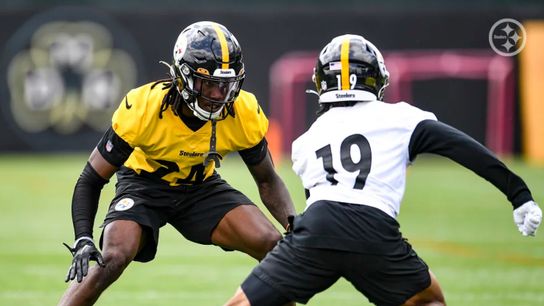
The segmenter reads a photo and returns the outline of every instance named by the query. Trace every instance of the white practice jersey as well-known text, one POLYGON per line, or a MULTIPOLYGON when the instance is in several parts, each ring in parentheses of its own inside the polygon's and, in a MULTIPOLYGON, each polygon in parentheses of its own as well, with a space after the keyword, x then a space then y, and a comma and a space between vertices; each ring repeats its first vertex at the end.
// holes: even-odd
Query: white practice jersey
POLYGON ((304 188, 309 190, 308 205, 320 200, 327 200, 372 206, 381 210, 394 218, 399 214, 401 201, 405 190, 406 169, 409 164, 409 144, 413 131, 420 122, 427 119, 437 120, 433 113, 423 111, 404 102, 393 104, 376 101, 360 102, 351 107, 333 107, 318 118, 306 132, 293 142, 292 147, 293 170, 301 178, 304 188))

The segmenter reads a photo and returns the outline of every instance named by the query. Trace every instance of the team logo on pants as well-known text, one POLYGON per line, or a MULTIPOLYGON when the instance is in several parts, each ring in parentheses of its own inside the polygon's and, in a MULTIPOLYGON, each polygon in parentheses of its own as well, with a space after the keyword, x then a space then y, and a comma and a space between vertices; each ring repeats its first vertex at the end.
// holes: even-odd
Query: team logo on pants
POLYGON ((134 204, 134 200, 130 198, 123 198, 116 203, 115 207, 115 211, 125 211, 131 208, 134 204))

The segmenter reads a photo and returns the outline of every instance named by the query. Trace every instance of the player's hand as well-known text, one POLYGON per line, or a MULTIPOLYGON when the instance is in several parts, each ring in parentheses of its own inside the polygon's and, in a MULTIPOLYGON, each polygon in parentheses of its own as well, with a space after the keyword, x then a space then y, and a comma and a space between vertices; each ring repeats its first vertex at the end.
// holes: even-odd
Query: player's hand
POLYGON ((89 261, 92 260, 96 261, 101 267, 105 267, 104 261, 101 254, 95 245, 92 239, 88 237, 78 238, 74 244, 73 248, 69 246, 65 243, 63 243, 69 250, 72 254, 73 258, 71 265, 66 276, 65 282, 73 280, 77 277, 77 281, 80 282, 82 281, 83 277, 87 276, 88 271, 89 267, 89 261))
POLYGON ((519 231, 525 236, 534 236, 542 220, 542 211, 537 204, 533 201, 528 201, 513 211, 513 215, 514 221, 517 226, 519 231))

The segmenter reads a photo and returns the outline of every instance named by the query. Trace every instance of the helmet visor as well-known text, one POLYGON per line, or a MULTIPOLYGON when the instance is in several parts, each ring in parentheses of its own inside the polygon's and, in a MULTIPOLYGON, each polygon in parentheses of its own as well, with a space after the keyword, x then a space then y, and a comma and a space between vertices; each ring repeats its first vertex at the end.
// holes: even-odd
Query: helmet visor
POLYGON ((194 85, 193 89, 197 96, 209 102, 223 104, 234 102, 238 95, 241 87, 243 77, 232 77, 226 78, 205 76, 205 75, 194 74, 194 85))

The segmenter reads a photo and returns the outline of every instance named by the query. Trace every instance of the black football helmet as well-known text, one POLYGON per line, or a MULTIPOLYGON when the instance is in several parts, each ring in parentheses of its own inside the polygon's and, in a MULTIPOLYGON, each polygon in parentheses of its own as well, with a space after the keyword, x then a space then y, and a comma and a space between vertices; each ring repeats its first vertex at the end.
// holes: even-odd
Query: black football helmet
POLYGON ((383 57, 378 49, 370 42, 360 35, 355 35, 347 34, 336 37, 325 46, 320 53, 318 58, 312 79, 315 84, 317 92, 319 96, 319 103, 331 103, 349 101, 366 101, 375 99, 383 100, 384 90, 389 84, 389 74, 385 66, 383 57))
POLYGON ((231 110, 232 104, 239 94, 245 75, 241 48, 235 37, 227 28, 220 24, 208 21, 202 21, 190 25, 183 30, 177 39, 173 52, 174 63, 171 67, 171 73, 178 91, 195 116, 202 120, 220 120, 225 118, 231 110))

